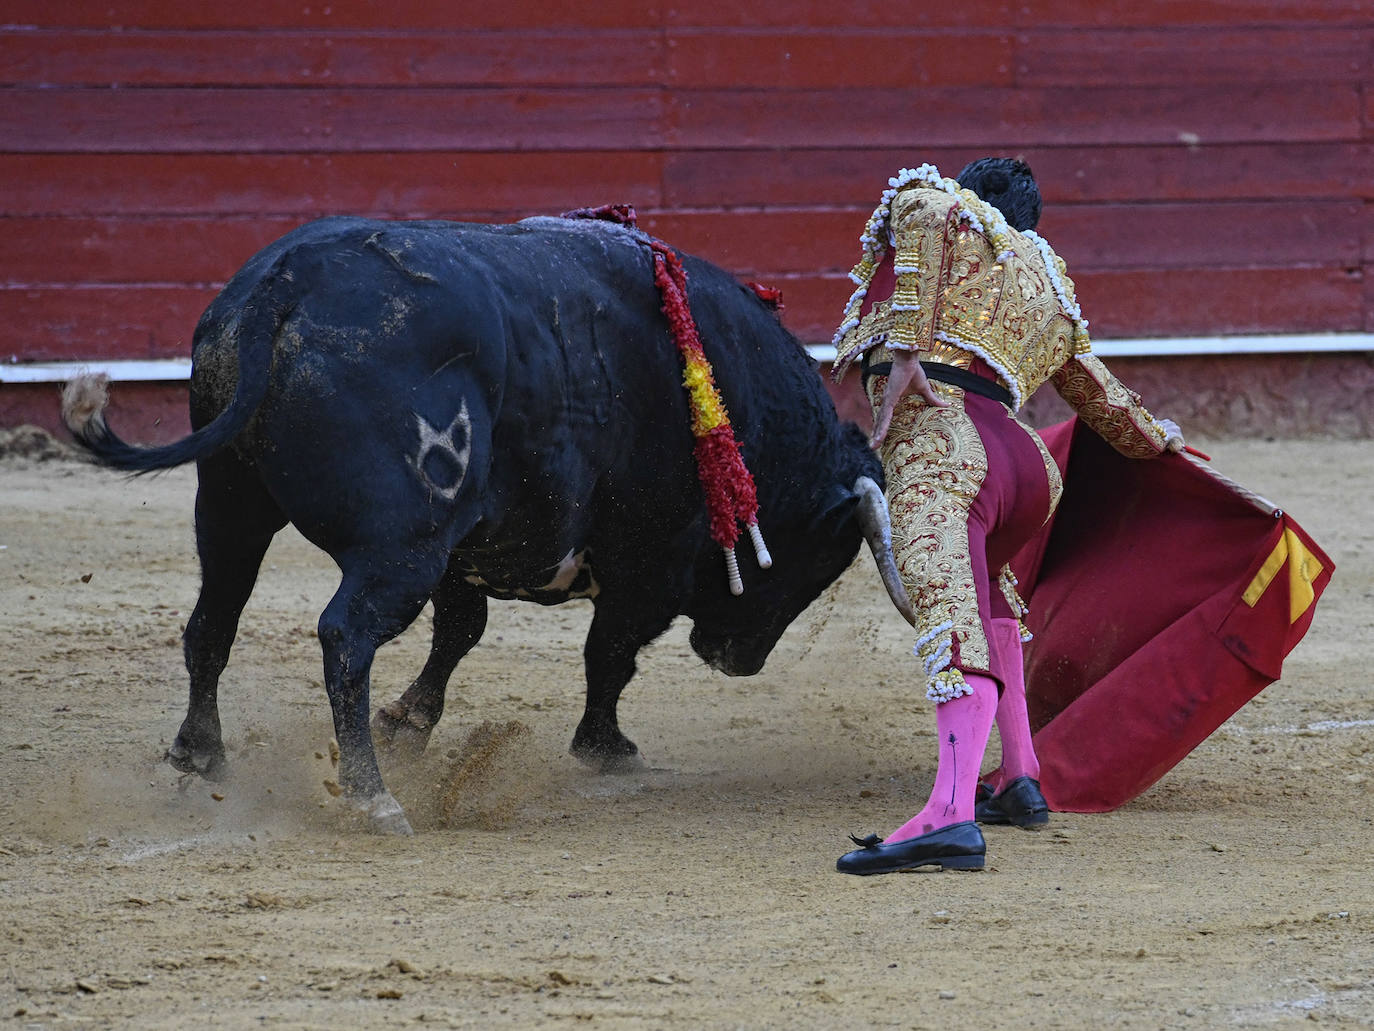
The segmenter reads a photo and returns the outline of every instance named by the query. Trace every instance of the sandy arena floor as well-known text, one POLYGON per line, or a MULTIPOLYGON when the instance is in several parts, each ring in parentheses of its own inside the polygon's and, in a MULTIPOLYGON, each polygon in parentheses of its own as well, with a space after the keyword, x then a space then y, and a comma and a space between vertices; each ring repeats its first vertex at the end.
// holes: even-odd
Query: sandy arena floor
MULTIPOLYGON (((604 778, 565 754, 582 705, 581 648, 590 608, 494 603, 487 637, 455 675, 448 711, 422 763, 387 774, 419 833, 405 841, 363 834, 327 791, 331 731, 314 625, 335 584, 333 564, 290 532, 270 552, 219 694, 234 776, 222 786, 180 777, 160 760, 184 713, 186 686, 178 638, 199 586, 191 529, 194 471, 132 481, 68 460, 0 457, 0 905, 0 1022, 22 1027, 527 1028, 1215 1028, 1374 1027, 1374 676, 1374 445, 1360 441, 1198 441, 1220 470, 1287 507, 1337 562, 1337 574, 1283 676, 1140 799, 1108 816, 1057 815, 1042 833, 990 828, 987 871, 852 879, 833 872, 847 833, 888 832, 923 802, 934 768, 933 713, 906 684, 911 662, 903 628, 867 564, 857 564, 788 631, 762 675, 733 680, 706 669, 688 649, 684 620, 644 653, 620 715, 650 764, 643 774, 604 778)), ((423 663, 429 616, 378 656, 373 706, 397 694, 423 663)))

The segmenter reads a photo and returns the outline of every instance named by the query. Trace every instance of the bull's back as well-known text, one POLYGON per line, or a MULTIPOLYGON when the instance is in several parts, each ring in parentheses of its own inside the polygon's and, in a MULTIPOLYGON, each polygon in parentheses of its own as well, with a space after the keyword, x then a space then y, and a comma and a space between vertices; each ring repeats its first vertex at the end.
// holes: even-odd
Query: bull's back
MULTIPOLYGON (((516 537, 565 511, 585 510, 592 490, 616 465, 623 466, 648 413, 683 405, 673 351, 657 308, 649 253, 640 238, 618 227, 542 221, 504 226, 332 218, 306 224, 253 256, 211 304, 197 329, 192 390, 193 420, 203 424, 226 406, 236 383, 239 326, 262 295, 267 276, 286 277, 290 286, 273 338, 247 342, 271 352, 272 372, 267 396, 238 446, 252 459, 299 526, 325 526, 340 495, 376 494, 392 506, 451 508, 464 497, 480 497, 480 517, 516 537), (518 489, 522 503, 513 515, 500 511, 505 498, 518 489)), ((688 441, 684 413, 671 419, 688 441)))
POLYGON ((645 315, 654 310, 649 252, 635 235, 617 226, 541 218, 507 226, 446 222, 394 222, 334 216, 305 224, 256 253, 213 300, 197 327, 194 348, 197 388, 221 400, 226 385, 218 367, 235 350, 236 330, 271 270, 282 269, 292 282, 290 310, 284 312, 277 341, 256 341, 253 346, 275 348, 275 361, 286 376, 302 361, 328 361, 375 371, 380 364, 427 374, 458 361, 484 377, 504 373, 507 362, 521 363, 523 375, 544 376, 539 359, 550 355, 571 366, 588 359, 615 362, 614 348, 629 336, 643 337, 645 315))

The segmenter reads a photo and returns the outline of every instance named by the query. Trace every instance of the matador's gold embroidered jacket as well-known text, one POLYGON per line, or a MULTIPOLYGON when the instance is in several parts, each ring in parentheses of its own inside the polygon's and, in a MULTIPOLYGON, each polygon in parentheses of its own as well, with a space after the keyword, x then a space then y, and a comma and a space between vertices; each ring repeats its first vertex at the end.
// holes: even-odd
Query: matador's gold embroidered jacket
MULTIPOLYGON (((1136 458, 1154 457, 1165 449, 1166 430, 1090 351, 1089 339, 1064 264, 1039 235, 1012 231, 995 208, 925 166, 904 189, 896 181, 864 231, 865 254, 852 275, 858 285, 837 335, 833 376, 838 382, 853 362, 871 349, 916 351, 922 360, 968 369, 976 356, 988 364, 1011 394, 1013 410, 1049 381, 1089 426, 1121 452, 1136 458), (868 288, 890 249, 895 283, 891 298, 878 299, 863 313, 868 288)), ((894 553, 917 618, 915 654, 925 667, 928 698, 940 703, 970 691, 961 671, 996 672, 978 599, 967 527, 968 515, 989 470, 979 432, 964 412, 963 391, 937 382, 933 386, 953 404, 939 409, 911 397, 898 406, 883 451, 893 523, 894 553)), ((1061 489, 1058 470, 1036 433, 1020 424, 1042 452, 1052 512, 1061 489)), ((1009 570, 990 571, 1014 612, 1025 613, 1009 570)), ((866 386, 876 410, 884 381, 881 376, 866 386)))
POLYGON ((1044 240, 1033 232, 1015 232, 1002 223, 1000 233, 985 228, 990 207, 949 179, 942 185, 918 181, 899 191, 891 201, 889 222, 883 229, 893 250, 896 285, 892 297, 878 301, 860 320, 857 316, 875 265, 868 259, 854 270, 860 285, 845 316, 848 329, 839 337, 832 375, 837 383, 856 359, 873 347, 918 351, 921 359, 967 369, 975 356, 983 358, 1010 392, 1016 410, 1047 380, 1095 432, 1129 457, 1152 457, 1164 450, 1166 431, 1142 406, 1140 397, 1126 387, 1093 355, 1064 264, 1044 240))

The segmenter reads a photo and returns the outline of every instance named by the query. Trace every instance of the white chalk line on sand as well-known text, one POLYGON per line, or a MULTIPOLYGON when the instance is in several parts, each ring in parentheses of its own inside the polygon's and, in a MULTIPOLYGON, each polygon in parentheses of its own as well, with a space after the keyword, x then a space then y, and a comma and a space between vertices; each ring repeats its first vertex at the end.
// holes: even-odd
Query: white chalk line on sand
POLYGON ((1227 726, 1231 732, 1242 734, 1249 733, 1272 734, 1295 734, 1320 733, 1338 730, 1344 730, 1374 727, 1374 719, 1345 720, 1326 720, 1310 723, 1303 726, 1274 726, 1252 729, 1233 724, 1227 726))

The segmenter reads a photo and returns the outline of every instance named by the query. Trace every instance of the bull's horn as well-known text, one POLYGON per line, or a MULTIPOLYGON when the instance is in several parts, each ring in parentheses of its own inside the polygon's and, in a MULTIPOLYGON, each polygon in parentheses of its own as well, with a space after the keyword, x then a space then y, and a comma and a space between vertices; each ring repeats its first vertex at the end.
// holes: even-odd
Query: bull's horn
POLYGON ((873 555, 881 578, 894 605, 910 625, 916 627, 916 617, 897 567, 892 548, 890 517, 883 491, 870 477, 859 476, 853 489, 860 499, 858 516, 863 533, 873 555))

